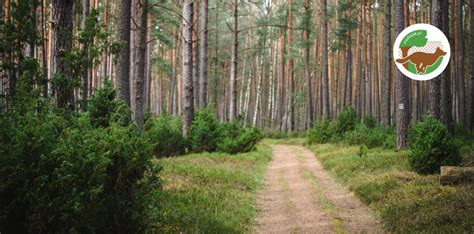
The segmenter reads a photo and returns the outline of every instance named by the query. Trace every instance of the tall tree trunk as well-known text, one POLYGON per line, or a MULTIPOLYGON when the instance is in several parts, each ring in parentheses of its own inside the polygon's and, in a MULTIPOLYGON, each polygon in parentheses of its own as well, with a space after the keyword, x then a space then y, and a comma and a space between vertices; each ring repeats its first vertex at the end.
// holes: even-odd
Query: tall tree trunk
POLYGON ((134 84, 134 102, 132 108, 133 115, 133 119, 141 130, 143 129, 144 121, 144 115, 145 97, 144 93, 145 89, 145 71, 146 55, 147 45, 146 41, 147 35, 147 24, 148 0, 137 0, 138 3, 137 8, 136 16, 137 28, 136 32, 135 57, 134 84))
POLYGON ((468 86, 468 90, 467 94, 468 96, 467 101, 467 111, 468 109, 467 116, 467 121, 469 129, 472 131, 474 130, 474 113, 473 115, 474 109, 474 49, 471 48, 474 46, 474 0, 471 0, 471 7, 470 5, 471 13, 470 17, 471 21, 471 39, 470 60, 470 65, 471 63, 470 72, 470 78, 468 86))
POLYGON ((134 86, 135 60, 136 54, 135 56, 136 50, 135 52, 136 42, 136 32, 137 28, 136 26, 137 16, 136 16, 138 1, 140 0, 131 0, 131 15, 130 20, 131 18, 130 26, 131 24, 130 31, 130 57, 129 62, 130 60, 129 71, 129 84, 130 90, 129 88, 130 98, 130 106, 131 108, 134 104, 134 90, 135 90, 134 86))
POLYGON ((118 98, 122 100, 130 107, 131 102, 130 99, 130 45, 131 38, 130 36, 131 16, 131 0, 123 0, 118 2, 118 40, 122 42, 123 44, 120 51, 117 56, 116 75, 117 88, 118 94, 118 98))
POLYGON ((192 43, 193 49, 193 87, 194 103, 195 107, 199 109, 199 100, 200 96, 199 91, 200 91, 199 86, 199 54, 198 56, 199 50, 199 36, 197 30, 198 28, 199 30, 199 1, 195 0, 193 6, 193 45, 192 43))
MULTIPOLYGON (((440 106, 441 84, 441 78, 445 78, 441 76, 428 81, 429 92, 428 107, 428 111, 430 115, 437 119, 440 119, 440 106)), ((439 28, 443 28, 443 24, 442 19, 443 19, 442 6, 442 0, 432 0, 432 15, 431 20, 433 25, 439 28)))
MULTIPOLYGON (((403 75, 397 68, 396 70, 395 76, 396 82, 396 141, 397 149, 401 149, 406 147, 408 143, 408 136, 409 113, 408 84, 408 78, 403 75)), ((394 0, 394 7, 395 11, 394 20, 395 36, 398 36, 404 28, 404 9, 403 0, 394 0)))
MULTIPOLYGON (((305 46, 304 53, 304 71, 306 79, 307 84, 308 98, 308 117, 309 125, 307 126, 311 127, 313 123, 313 115, 314 117, 313 105, 312 84, 310 72, 309 68, 310 64, 310 49, 309 38, 310 30, 309 19, 306 19, 305 31, 303 33, 303 37, 306 44, 305 46)), ((304 5, 306 17, 310 18, 311 12, 309 4, 309 0, 305 0, 304 5)))
POLYGON ((328 73, 328 43, 327 45, 328 37, 328 27, 327 4, 327 0, 321 0, 321 11, 322 33, 321 45, 322 49, 322 114, 323 118, 330 118, 329 96, 328 73))
MULTIPOLYGON (((151 98, 152 70, 152 65, 153 49, 154 45, 151 32, 148 32, 146 38, 147 47, 146 51, 145 74, 145 108, 151 110, 151 98)), ((152 16, 149 14, 147 18, 147 26, 153 24, 152 16)))
POLYGON ((372 102, 372 77, 374 76, 373 71, 374 64, 373 63, 377 60, 373 59, 372 49, 373 50, 372 36, 371 36, 373 32, 372 28, 371 17, 371 5, 369 0, 368 4, 368 7, 367 12, 368 16, 366 30, 367 28, 367 35, 369 35, 367 38, 367 50, 366 57, 367 55, 366 66, 365 85, 366 103, 365 101, 366 108, 365 117, 369 116, 373 116, 373 112, 372 111, 373 107, 372 102))
POLYGON ((200 87, 199 95, 200 93, 199 104, 199 109, 201 110, 207 106, 208 102, 207 95, 208 73, 208 0, 202 0, 201 5, 202 9, 201 22, 201 36, 200 41, 201 39, 200 48, 200 67, 199 71, 200 73, 199 78, 200 82, 199 89, 200 87))
POLYGON ((29 44, 30 49, 29 53, 29 57, 31 58, 35 58, 36 45, 37 29, 37 0, 32 0, 31 12, 32 14, 32 23, 34 30, 30 39, 29 44))
POLYGON ((44 81, 43 86, 43 97, 47 97, 48 95, 48 76, 47 55, 46 43, 45 30, 46 26, 45 21, 45 5, 44 0, 41 0, 41 26, 42 50, 42 56, 43 76, 44 81))
POLYGON ((183 117, 183 133, 185 137, 188 135, 190 127, 194 117, 194 108, 193 85, 193 71, 192 67, 193 63, 192 51, 193 33, 193 27, 192 23, 193 17, 193 4, 194 0, 185 0, 183 4, 183 8, 182 37, 182 47, 183 51, 182 58, 183 65, 182 66, 182 75, 184 84, 183 87, 184 100, 183 117))
POLYGON ((261 85, 263 78, 265 75, 264 70, 265 72, 265 68, 266 54, 265 55, 266 48, 266 44, 267 26, 266 28, 265 26, 263 34, 264 33, 262 42, 262 46, 261 51, 262 51, 260 65, 260 71, 258 77, 256 95, 255 105, 253 122, 252 122, 254 127, 257 127, 257 119, 260 112, 260 116, 262 115, 261 108, 262 104, 261 97, 261 89, 262 91, 261 85))
POLYGON ((381 120, 382 126, 387 127, 390 125, 390 97, 391 93, 392 71, 392 60, 391 55, 392 51, 391 32, 391 0, 385 0, 385 28, 384 47, 384 51, 385 55, 384 60, 384 71, 385 77, 383 80, 383 88, 382 97, 381 116, 381 120))
MULTIPOLYGON (((82 79, 83 79, 82 96, 82 110, 85 111, 87 110, 88 95, 89 89, 88 91, 89 85, 89 81, 90 77, 89 76, 90 72, 89 63, 84 70, 83 72, 84 72, 82 79)), ((83 8, 82 25, 82 29, 85 30, 86 26, 86 21, 90 11, 90 1, 88 0, 84 0, 83 3, 83 8)))
POLYGON ((456 44, 456 56, 457 54, 456 62, 457 92, 458 106, 457 113, 459 122, 464 126, 466 126, 465 116, 466 112, 465 99, 465 89, 464 66, 464 36, 465 38, 463 27, 463 12, 462 10, 463 0, 456 0, 456 35, 457 39, 456 44))
MULTIPOLYGON (((104 0, 104 7, 103 26, 103 32, 107 33, 108 31, 108 26, 109 4, 109 0, 104 0)), ((104 55, 103 56, 103 77, 104 79, 108 79, 108 51, 105 51, 104 55)), ((108 38, 104 39, 107 40, 107 39, 108 38)))
POLYGON ((178 43, 177 28, 175 25, 173 28, 173 45, 175 45, 172 49, 172 76, 171 95, 171 100, 172 106, 171 104, 172 110, 172 115, 175 116, 178 114, 178 97, 179 99, 178 94, 179 87, 177 87, 177 51, 178 43))
POLYGON ((72 17, 74 0, 53 0, 52 3, 53 8, 52 11, 52 21, 53 41, 54 41, 52 50, 53 54, 53 60, 51 69, 53 74, 60 76, 63 82, 55 87, 56 91, 58 107, 74 110, 74 89, 69 75, 71 70, 67 68, 66 54, 72 47, 72 35, 73 24, 72 17))
POLYGON ((287 93, 287 109, 286 113, 287 117, 287 126, 288 126, 286 130, 293 131, 295 126, 295 112, 293 100, 294 86, 294 73, 293 68, 294 62, 292 56, 292 51, 291 47, 293 46, 293 8, 292 10, 293 4, 293 0, 288 0, 288 5, 287 40, 287 57, 288 55, 287 63, 287 67, 288 85, 289 89, 287 93))
POLYGON ((237 113, 237 84, 238 62, 238 0, 233 1, 233 16, 234 20, 233 25, 233 37, 231 57, 231 65, 230 88, 230 103, 229 116, 229 120, 232 121, 236 118, 237 113))
MULTIPOLYGON (((441 85, 440 104, 441 102, 440 113, 442 122, 450 129, 452 129, 453 122, 452 113, 453 115, 452 109, 453 110, 452 106, 451 81, 452 83, 451 74, 451 67, 452 66, 448 65, 443 73, 440 75, 441 85)), ((452 41, 450 37, 449 16, 449 10, 441 10, 442 18, 442 25, 441 29, 450 40, 452 41)), ((441 9, 449 9, 449 0, 442 0, 442 4, 443 4, 441 9)))

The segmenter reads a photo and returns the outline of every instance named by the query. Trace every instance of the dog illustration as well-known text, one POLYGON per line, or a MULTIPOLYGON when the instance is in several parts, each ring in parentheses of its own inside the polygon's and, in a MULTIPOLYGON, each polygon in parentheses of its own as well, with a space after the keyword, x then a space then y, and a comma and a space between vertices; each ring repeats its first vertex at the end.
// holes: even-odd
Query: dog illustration
POLYGON ((445 52, 438 47, 434 53, 415 52, 405 57, 406 58, 397 59, 396 62, 403 64, 407 63, 409 61, 415 64, 418 73, 425 73, 427 68, 427 67, 432 65, 437 61, 439 57, 446 55, 446 52, 445 52))

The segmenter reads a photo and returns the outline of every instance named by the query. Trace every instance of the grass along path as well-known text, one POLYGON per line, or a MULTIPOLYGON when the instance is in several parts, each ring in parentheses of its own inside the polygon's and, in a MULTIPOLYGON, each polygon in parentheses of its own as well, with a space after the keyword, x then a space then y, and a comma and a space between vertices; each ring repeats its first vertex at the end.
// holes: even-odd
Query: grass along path
POLYGON ((164 190, 161 196, 162 206, 157 219, 161 222, 156 224, 156 231, 163 233, 177 233, 181 232, 190 233, 240 233, 249 232, 252 227, 256 212, 257 192, 263 183, 263 177, 267 164, 271 158, 271 148, 265 144, 260 144, 256 151, 242 154, 230 155, 219 153, 204 153, 156 160, 163 168, 162 175, 164 186, 164 190))
MULTIPOLYGON (((464 186, 440 186, 437 175, 421 176, 409 170, 406 159, 408 151, 398 151, 377 148, 368 150, 365 156, 358 157, 359 146, 350 146, 343 144, 316 144, 308 147, 322 163, 323 167, 327 170, 340 182, 351 189, 363 202, 367 204, 380 216, 385 228, 389 231, 398 233, 415 232, 442 233, 472 233, 474 229, 474 190, 472 185, 464 186)), ((291 140, 291 144, 298 143, 297 140, 291 140)), ((302 145, 304 140, 299 140, 302 145)))
POLYGON ((298 233, 317 232, 321 233, 336 232, 359 232, 383 232, 369 209, 354 197, 352 193, 346 189, 337 185, 326 173, 315 157, 314 154, 300 146, 273 145, 273 159, 270 163, 265 178, 265 187, 260 193, 259 208, 261 212, 258 218, 255 233, 298 233))

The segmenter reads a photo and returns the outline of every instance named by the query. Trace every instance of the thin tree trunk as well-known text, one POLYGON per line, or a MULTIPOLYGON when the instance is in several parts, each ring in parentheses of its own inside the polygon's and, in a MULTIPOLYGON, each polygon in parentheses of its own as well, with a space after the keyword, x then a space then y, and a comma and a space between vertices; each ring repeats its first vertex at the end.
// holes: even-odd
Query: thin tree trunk
POLYGON ((43 76, 44 81, 43 86, 43 97, 47 97, 48 95, 48 75, 47 56, 46 41, 45 34, 45 30, 46 26, 45 21, 45 5, 44 0, 41 0, 41 24, 42 52, 42 56, 43 76))
MULTIPOLYGON (((310 64, 310 48, 309 39, 310 29, 309 20, 308 18, 305 26, 305 30, 303 33, 303 37, 306 44, 305 46, 304 53, 304 71, 306 79, 307 84, 308 98, 308 117, 309 125, 307 126, 311 127, 313 123, 313 115, 314 117, 313 105, 312 84, 311 77, 309 69, 310 64)), ((311 12, 308 0, 305 0, 304 7, 305 9, 306 17, 310 16, 311 12)))
POLYGON ((392 71, 392 63, 391 52, 392 48, 391 35, 391 0, 385 0, 385 28, 384 47, 384 51, 385 55, 384 60, 384 71, 385 79, 383 79, 383 88, 382 97, 381 116, 381 120, 382 126, 387 127, 390 125, 390 97, 391 93, 392 71))
MULTIPOLYGON (((146 47, 145 66, 145 105, 146 109, 150 109, 151 105, 151 99, 150 101, 151 95, 152 71, 152 58, 153 54, 154 42, 153 43, 151 32, 148 32, 146 37, 147 49, 146 47)), ((152 25, 153 23, 151 15, 148 15, 147 20, 147 25, 152 25)))
POLYGON ((233 1, 233 16, 234 20, 233 25, 233 37, 231 57, 231 65, 230 88, 230 101, 229 116, 229 120, 232 121, 236 118, 237 113, 237 84, 238 62, 238 0, 233 1))
POLYGON ((322 45, 322 114, 323 118, 329 118, 330 116, 329 92, 328 77, 328 43, 327 45, 328 37, 328 27, 327 4, 327 0, 321 0, 321 4, 322 20, 321 18, 322 26, 322 37, 321 41, 322 45))
POLYGON ((260 64, 260 70, 259 77, 257 82, 256 99, 253 122, 253 126, 257 128, 257 119, 259 115, 259 111, 263 108, 260 107, 262 106, 261 101, 261 85, 264 75, 266 56, 265 52, 266 50, 266 41, 267 27, 265 27, 264 32, 262 43, 262 49, 261 47, 262 52, 260 64))
POLYGON ((138 0, 136 19, 137 24, 136 37, 135 54, 134 87, 134 105, 132 105, 133 118, 136 123, 141 130, 143 129, 144 121, 144 115, 145 97, 144 93, 145 89, 145 71, 146 55, 147 45, 146 41, 147 35, 147 28, 148 0, 138 0))
POLYGON ((465 116, 466 112, 465 99, 465 89, 464 66, 464 40, 463 19, 463 12, 462 10, 463 0, 456 0, 456 35, 457 39, 456 44, 456 56, 457 54, 456 63, 456 68, 457 86, 456 91, 457 89, 458 108, 457 113, 459 122, 464 126, 466 126, 465 116))
POLYGON ((288 0, 288 15, 287 46, 288 44, 287 51, 287 57, 288 55, 287 64, 287 72, 288 80, 287 78, 289 89, 287 93, 287 126, 288 126, 286 130, 290 132, 294 130, 295 124, 295 112, 293 100, 294 86, 294 73, 293 68, 294 62, 292 56, 291 46, 293 45, 293 8, 292 10, 293 4, 293 0, 288 0))
POLYGON ((199 79, 200 77, 200 82, 199 89, 200 87, 199 109, 201 110, 207 106, 208 102, 207 95, 208 73, 208 0, 202 0, 201 5, 202 9, 201 22, 201 36, 200 41, 201 39, 200 50, 200 68, 199 70, 200 74, 199 79))
POLYGON ((467 99, 467 121, 468 127, 471 131, 474 130, 474 113, 473 115, 474 107, 474 49, 471 48, 474 46, 474 0, 471 0, 471 7, 470 5, 471 13, 470 17, 471 21, 471 39, 470 60, 470 65, 471 63, 470 72, 470 78, 468 86, 467 99))
POLYGON ((183 11, 182 34, 182 43, 183 53, 182 58, 183 62, 182 67, 182 75, 184 84, 183 87, 184 100, 183 117, 183 133, 185 137, 187 137, 192 122, 194 117, 193 77, 193 72, 192 68, 193 62, 192 52, 193 32, 193 27, 192 23, 193 17, 193 0, 185 0, 183 4, 183 11))
MULTIPOLYGON (((261 57, 260 66, 259 64, 260 69, 257 82, 255 104, 253 119, 252 124, 254 127, 258 127, 257 124, 257 119, 259 114, 261 103, 261 88, 262 78, 264 74, 265 55, 264 51, 265 51, 263 48, 262 53, 263 53, 261 57)), ((265 44, 265 39, 263 43, 265 44)))
POLYGON ((175 25, 173 28, 173 45, 175 45, 172 49, 172 80, 171 93, 172 111, 172 115, 175 116, 178 114, 178 94, 179 86, 177 89, 177 51, 178 43, 177 28, 175 25))
POLYGON ((135 61, 136 54, 135 56, 136 50, 135 52, 136 42, 136 23, 137 19, 136 10, 138 3, 139 0, 131 0, 131 14, 130 21, 131 19, 130 26, 131 24, 130 33, 130 55, 129 62, 130 60, 129 71, 129 83, 130 106, 134 106, 134 89, 135 91, 134 84, 135 61))
MULTIPOLYGON (((440 109, 441 120, 448 128, 452 130, 453 121, 452 114, 452 110, 451 77, 451 67, 452 66, 448 65, 445 70, 440 76, 439 79, 441 80, 440 109)), ((449 30, 450 32, 449 25, 449 10, 441 10, 442 18, 442 25, 441 29, 450 40, 449 34, 450 36, 449 30)), ((441 9, 449 9, 449 0, 442 0, 442 4, 443 4, 441 9)))
MULTIPOLYGON (((90 70, 89 63, 84 70, 83 72, 84 72, 82 79, 83 79, 82 94, 82 110, 85 111, 87 110, 88 97, 89 89, 89 78, 90 70)), ((82 25, 82 29, 85 30, 87 17, 89 16, 90 6, 90 1, 88 0, 84 0, 83 3, 83 8, 82 25)))
POLYGON ((199 100, 200 96, 199 91, 200 91, 199 84, 199 54, 198 56, 199 50, 199 36, 197 31, 195 30, 199 29, 199 1, 195 0, 193 4, 193 50, 192 48, 193 54, 193 87, 194 103, 195 107, 199 109, 199 100))
MULTIPOLYGON (((428 106, 428 110, 431 116, 435 118, 440 119, 440 103, 441 85, 441 81, 440 79, 445 77, 438 77, 428 81, 429 93, 428 106)), ((443 17, 442 10, 442 0, 432 0, 432 16, 431 20, 433 25, 439 28, 442 28, 442 21, 443 17)))
MULTIPOLYGON (((396 116, 396 141, 397 149, 401 149, 407 147, 408 143, 408 135, 409 113, 408 84, 408 78, 403 75, 397 68, 395 75, 396 83, 396 101, 397 105, 396 116)), ((396 37, 404 28, 404 13, 403 0, 395 0, 394 3, 395 15, 394 19, 395 35, 396 37)))
MULTIPOLYGON (((108 31, 108 24, 109 6, 109 0, 104 0, 104 9, 103 28, 103 32, 107 33, 108 31)), ((108 51, 105 51, 104 55, 103 56, 103 75, 104 79, 108 79, 108 51)), ((106 38, 105 40, 107 40, 106 38)))
POLYGON ((117 56, 116 75, 117 88, 118 94, 118 98, 125 102, 129 107, 131 106, 130 95, 130 51, 131 35, 130 31, 131 21, 131 0, 123 0, 118 2, 118 40, 122 42, 123 44, 120 51, 117 56))

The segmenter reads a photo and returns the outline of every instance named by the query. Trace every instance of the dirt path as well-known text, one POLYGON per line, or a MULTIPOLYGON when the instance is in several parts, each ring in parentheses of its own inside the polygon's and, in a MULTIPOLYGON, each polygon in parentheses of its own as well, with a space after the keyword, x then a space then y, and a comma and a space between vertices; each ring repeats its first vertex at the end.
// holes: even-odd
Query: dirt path
POLYGON ((335 183, 331 177, 326 173, 313 153, 303 147, 299 146, 273 145, 273 157, 265 176, 265 187, 260 193, 260 198, 258 206, 260 214, 256 221, 257 225, 254 231, 258 233, 378 233, 384 232, 370 210, 363 204, 347 189, 335 183))

